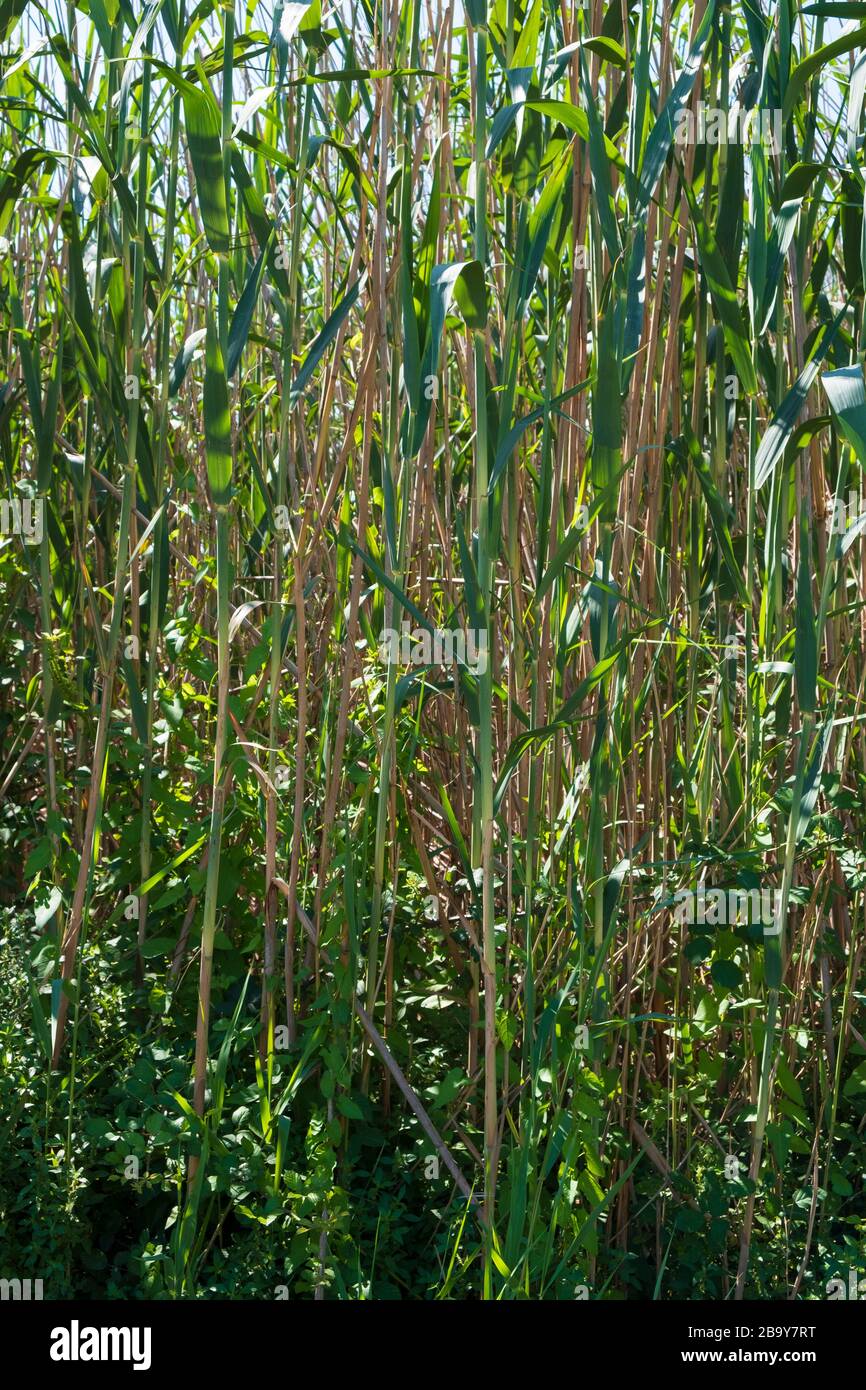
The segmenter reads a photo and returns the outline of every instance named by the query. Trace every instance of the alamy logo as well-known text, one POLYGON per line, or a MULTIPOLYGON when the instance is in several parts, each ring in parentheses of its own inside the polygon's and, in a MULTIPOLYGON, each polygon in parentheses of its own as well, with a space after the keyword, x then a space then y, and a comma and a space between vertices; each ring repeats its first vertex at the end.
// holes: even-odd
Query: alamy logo
POLYGON ((827 525, 830 535, 844 535, 848 528, 866 514, 866 499, 855 491, 849 490, 847 502, 841 498, 834 498, 832 509, 827 515, 827 525))
POLYGON ((777 889, 708 888, 702 887, 696 890, 684 889, 674 893, 674 917, 677 922, 690 925, 723 925, 749 922, 762 924, 764 936, 775 936, 781 933, 781 892, 777 889))
POLYGON ((27 545, 40 545, 43 537, 43 518, 44 502, 42 498, 16 498, 0 498, 0 535, 20 535, 27 545))
POLYGON ((133 1370, 148 1370, 151 1364, 151 1329, 135 1327, 80 1327, 78 1320, 73 1319, 69 1327, 55 1327, 51 1333, 50 1359, 58 1362, 81 1361, 124 1361, 133 1363, 133 1370))
POLYGON ((831 1301, 846 1300, 861 1300, 866 1299, 866 1279, 859 1279, 856 1271, 849 1266, 847 1288, 844 1279, 838 1278, 830 1279, 826 1285, 827 1299, 831 1301))
POLYGON ((780 153, 782 145, 782 112, 780 108, 759 110, 734 107, 727 111, 709 107, 702 101, 698 101, 697 116, 690 109, 682 108, 677 112, 673 141, 679 146, 697 145, 721 146, 729 144, 747 145, 764 143, 776 154, 780 153))
POLYGON ((403 622, 399 633, 391 628, 384 629, 379 642, 379 657, 381 662, 406 665, 451 666, 455 661, 477 676, 486 673, 488 657, 487 634, 485 630, 473 631, 428 629, 422 628, 410 629, 409 623, 403 622))
POLYGON ((43 1300, 43 1283, 41 1279, 33 1280, 27 1279, 21 1280, 17 1278, 9 1279, 2 1278, 0 1282, 0 1301, 12 1300, 19 1301, 43 1300))

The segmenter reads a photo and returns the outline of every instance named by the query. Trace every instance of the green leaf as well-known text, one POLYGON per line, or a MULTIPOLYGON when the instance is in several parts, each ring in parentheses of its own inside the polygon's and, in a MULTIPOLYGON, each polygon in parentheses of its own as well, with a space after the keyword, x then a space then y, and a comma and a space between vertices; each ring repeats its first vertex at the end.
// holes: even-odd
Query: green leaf
POLYGON ((444 320, 453 298, 469 329, 481 330, 486 326, 488 312, 486 287, 483 267, 478 260, 435 266, 431 279, 431 295, 438 295, 440 302, 439 312, 444 320))
POLYGON ((615 263, 620 255, 620 238, 615 212, 609 164, 605 150, 603 129, 594 98, 585 56, 581 49, 580 56, 580 73, 584 104, 587 115, 589 133, 588 146, 592 183, 601 230, 611 261, 615 263))
POLYGON ((725 262, 716 242, 714 233, 703 217, 694 194, 687 182, 683 186, 689 205, 698 241, 701 264, 708 283, 716 311, 722 324, 726 343, 744 391, 748 395, 757 394, 758 386, 748 338, 741 314, 735 289, 731 283, 725 262))
POLYGON ((196 193, 206 238, 214 254, 227 254, 230 246, 230 230, 221 136, 222 127, 220 111, 203 71, 199 74, 202 87, 197 86, 162 63, 155 63, 156 67, 170 84, 180 91, 183 99, 186 133, 195 181, 196 193))
POLYGON ((602 35, 584 40, 582 44, 583 49, 594 53, 614 65, 625 70, 628 64, 626 52, 622 45, 613 38, 602 35))
POLYGON ((861 465, 866 469, 866 393, 862 366, 855 365, 822 374, 821 382, 834 415, 842 432, 854 451, 861 465))
POLYGON ((231 322, 228 339, 226 373, 229 380, 233 377, 247 342, 254 312, 263 279, 269 247, 265 245, 251 270, 231 322))
POLYGON ((781 189, 779 200, 781 205, 794 200, 800 201, 805 195, 816 177, 824 171, 825 166, 811 161, 795 163, 788 172, 781 189))
POLYGON ((62 904, 62 895, 60 890, 56 885, 52 885, 45 901, 35 907, 35 928, 41 932, 54 916, 58 909, 62 904))
POLYGON ((143 883, 138 891, 140 896, 146 896, 156 884, 160 882, 167 874, 194 855, 205 843, 207 836, 203 835, 192 844, 180 853, 171 861, 155 872, 143 883))
POLYGON ((812 713, 815 708, 817 689, 817 672, 818 658, 816 620, 812 598, 811 551, 809 529, 804 501, 801 511, 799 534, 799 558, 796 601, 795 676, 798 702, 803 713, 812 713))
POLYGON ((231 498, 232 468, 231 420, 226 375, 218 336, 212 315, 208 313, 207 322, 204 394, 203 399, 206 455, 208 478, 214 505, 218 508, 225 507, 231 498))
POLYGON ((615 343, 615 315, 610 305, 600 322, 592 390, 592 413, 593 429, 591 463, 591 475, 593 490, 597 497, 605 497, 602 519, 609 526, 616 516, 616 498, 613 485, 614 479, 619 475, 621 464, 621 399, 619 363, 615 343))
POLYGON ((783 107, 783 121, 788 122, 808 82, 832 59, 864 45, 866 41, 866 24, 843 35, 811 53, 792 70, 784 92, 783 107))
POLYGON ((169 378, 169 396, 173 397, 177 394, 184 379, 190 364, 206 337, 206 329, 200 329, 187 337, 177 355, 172 366, 169 378))
POLYGON ((30 1002, 31 1016, 36 1036, 45 1058, 50 1063, 52 1052, 52 1035, 48 1027, 42 1007, 41 999, 33 979, 28 975, 28 987, 30 1002))
POLYGON ((736 964, 729 960, 719 959, 712 963, 710 974, 715 983, 726 989, 736 989, 742 982, 743 976, 742 972, 736 964))
POLYGON ((806 1106, 804 1094, 800 1085, 781 1053, 777 1057, 776 1076, 783 1091, 800 1109, 805 1111, 806 1106))
POLYGON ((760 488, 766 483, 781 458, 820 366, 834 338, 845 311, 847 304, 831 325, 824 325, 815 342, 812 355, 783 401, 781 406, 764 435, 755 457, 755 487, 760 488))
POLYGON ((27 7, 28 0, 2 0, 0 7, 0 42, 6 42, 27 7))
POLYGON ((363 276, 349 289, 333 311, 322 329, 310 345, 290 390, 290 404, 293 408, 300 399, 324 353, 336 337, 339 330, 358 298, 363 276))
POLYGON ((801 794, 796 835, 797 844, 803 840, 810 825, 820 788, 820 778, 830 740, 833 723, 831 714, 827 719, 815 743, 811 762, 807 770, 801 794))
POLYGON ((703 60, 703 51, 712 28, 715 10, 715 0, 710 0, 685 63, 648 137, 638 178, 640 202, 646 207, 652 197, 657 183, 665 164, 672 144, 678 112, 686 106, 703 60))

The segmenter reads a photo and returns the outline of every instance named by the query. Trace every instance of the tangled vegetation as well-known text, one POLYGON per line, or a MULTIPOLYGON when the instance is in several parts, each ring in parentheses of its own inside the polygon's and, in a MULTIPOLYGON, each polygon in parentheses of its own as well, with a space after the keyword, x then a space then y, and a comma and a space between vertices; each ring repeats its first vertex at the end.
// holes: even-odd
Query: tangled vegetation
POLYGON ((770 1299, 826 1297, 827 1281, 866 1275, 866 1052, 862 976, 866 871, 866 462, 864 158, 866 3, 674 0, 353 0, 215 5, 212 0, 0 0, 0 1056, 0 1276, 42 1278, 47 1298, 770 1299))

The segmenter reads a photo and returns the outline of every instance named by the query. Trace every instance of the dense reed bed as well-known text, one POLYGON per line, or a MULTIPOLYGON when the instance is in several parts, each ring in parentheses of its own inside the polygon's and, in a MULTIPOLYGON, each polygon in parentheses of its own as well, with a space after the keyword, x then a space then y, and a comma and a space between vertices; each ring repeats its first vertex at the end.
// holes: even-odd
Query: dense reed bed
POLYGON ((816 1298, 863 1265, 866 1077, 862 980, 866 867, 863 122, 866 4, 723 3, 394 0, 300 4, 2 0, 0 7, 0 458, 0 772, 2 837, 0 1275, 41 1278, 52 1297, 616 1299, 816 1298))

